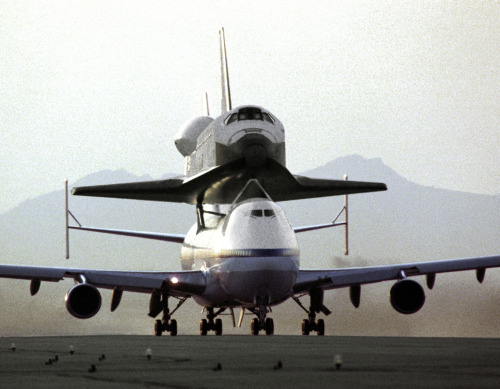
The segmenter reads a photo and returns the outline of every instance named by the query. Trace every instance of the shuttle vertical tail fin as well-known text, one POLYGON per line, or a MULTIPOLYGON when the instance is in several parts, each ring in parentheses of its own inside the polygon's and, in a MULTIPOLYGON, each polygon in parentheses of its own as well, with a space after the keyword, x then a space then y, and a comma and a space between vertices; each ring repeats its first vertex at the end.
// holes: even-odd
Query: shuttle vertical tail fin
POLYGON ((230 90, 229 82, 228 67, 226 50, 224 30, 222 27, 219 32, 220 38, 220 44, 221 66, 221 83, 222 95, 221 104, 222 114, 232 109, 230 90))

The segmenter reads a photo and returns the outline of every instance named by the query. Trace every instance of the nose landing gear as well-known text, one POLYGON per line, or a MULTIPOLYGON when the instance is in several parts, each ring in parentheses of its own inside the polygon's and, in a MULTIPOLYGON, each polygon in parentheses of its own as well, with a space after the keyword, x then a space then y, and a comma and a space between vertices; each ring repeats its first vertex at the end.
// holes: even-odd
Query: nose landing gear
POLYGON ((260 330, 265 331, 266 335, 274 335, 274 322, 272 318, 266 318, 266 316, 269 311, 267 307, 263 306, 259 308, 251 309, 249 310, 259 317, 252 319, 251 324, 251 331, 252 335, 259 335, 260 330))

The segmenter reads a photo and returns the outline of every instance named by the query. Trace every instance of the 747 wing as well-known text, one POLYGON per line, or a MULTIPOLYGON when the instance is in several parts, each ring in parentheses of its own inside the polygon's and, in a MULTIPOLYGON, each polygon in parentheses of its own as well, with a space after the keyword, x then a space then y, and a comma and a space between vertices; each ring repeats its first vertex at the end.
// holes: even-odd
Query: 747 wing
MULTIPOLYGON (((483 281, 486 268, 500 267, 500 255, 493 256, 410 263, 391 265, 325 270, 300 270, 294 288, 296 294, 308 293, 312 295, 317 291, 347 287, 351 288, 351 300, 354 306, 359 306, 360 300, 360 285, 392 280, 398 280, 391 290, 391 303, 398 312, 406 314, 414 313, 422 307, 425 300, 425 295, 420 284, 408 277, 420 275, 426 275, 427 286, 431 289, 434 285, 435 279, 437 273, 451 272, 469 270, 476 270, 476 277, 479 282, 483 281)), ((323 310, 322 301, 318 309, 323 310)))
POLYGON ((88 269, 8 265, 0 265, 0 277, 7 278, 31 280, 30 290, 32 295, 38 292, 41 282, 58 282, 65 278, 73 279, 79 283, 71 288, 66 297, 66 302, 69 312, 78 318, 89 318, 95 315, 101 306, 101 298, 97 288, 113 289, 112 307, 111 311, 115 310, 120 302, 123 291, 151 293, 150 316, 155 317, 161 310, 161 291, 166 292, 171 296, 182 298, 202 294, 206 286, 206 276, 203 271, 156 272, 123 271, 88 269))

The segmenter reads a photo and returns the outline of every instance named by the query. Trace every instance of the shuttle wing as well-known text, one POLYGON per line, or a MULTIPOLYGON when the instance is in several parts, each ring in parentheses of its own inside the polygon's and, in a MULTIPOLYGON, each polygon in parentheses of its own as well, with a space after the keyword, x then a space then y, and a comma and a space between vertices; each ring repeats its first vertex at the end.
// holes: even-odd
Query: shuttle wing
POLYGON ((120 271, 51 267, 42 267, 11 265, 0 265, 0 278, 22 279, 39 281, 58 282, 65 278, 72 278, 78 281, 85 278, 85 282, 97 287, 108 289, 118 288, 125 291, 149 293, 155 290, 166 289, 170 295, 177 296, 186 296, 195 295, 203 293, 206 283, 205 273, 198 271, 154 272, 120 271))
POLYGON ((500 267, 500 255, 494 256, 423 262, 400 264, 396 265, 376 266, 327 270, 300 270, 294 288, 294 293, 303 293, 315 288, 332 289, 379 282, 390 280, 397 280, 412 276, 423 275, 434 275, 438 273, 472 270, 476 269, 478 281, 482 282, 485 268, 500 267))
MULTIPOLYGON (((263 168, 250 168, 246 166, 244 159, 238 159, 223 165, 212 168, 192 177, 180 177, 163 180, 82 187, 75 187, 72 191, 72 195, 173 202, 178 202, 192 204, 202 203, 213 204, 231 204, 245 186, 250 179, 256 178, 262 186, 274 201, 284 201, 349 194, 381 191, 388 190, 384 183, 322 179, 312 178, 291 174, 288 169, 270 158, 263 168)), ((249 191, 244 197, 249 198, 257 195, 249 191)))

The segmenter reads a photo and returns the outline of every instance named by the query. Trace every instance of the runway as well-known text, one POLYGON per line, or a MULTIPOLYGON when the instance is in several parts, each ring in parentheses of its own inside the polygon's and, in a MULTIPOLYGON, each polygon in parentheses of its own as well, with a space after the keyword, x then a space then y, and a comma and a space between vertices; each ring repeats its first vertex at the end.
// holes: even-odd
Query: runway
POLYGON ((230 388, 238 387, 263 388, 325 388, 329 387, 342 388, 364 387, 377 388, 397 387, 414 388, 498 388, 500 381, 500 339, 442 338, 361 337, 243 336, 196 336, 160 337, 148 336, 88 336, 84 337, 52 337, 0 338, 0 388, 135 388, 139 387, 162 388, 230 388), (335 368, 334 359, 336 355, 341 355, 342 365, 340 369, 335 368), (151 349, 151 359, 146 356, 146 349, 151 349), (70 345, 75 352, 70 355, 70 345))

